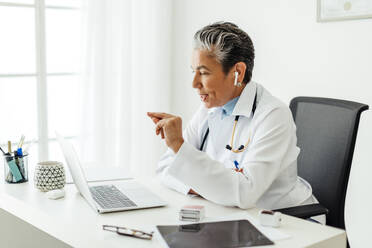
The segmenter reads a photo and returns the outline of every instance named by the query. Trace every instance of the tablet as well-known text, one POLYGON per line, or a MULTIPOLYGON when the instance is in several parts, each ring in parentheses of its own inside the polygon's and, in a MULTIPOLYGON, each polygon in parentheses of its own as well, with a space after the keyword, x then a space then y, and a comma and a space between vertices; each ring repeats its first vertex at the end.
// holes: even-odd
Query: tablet
POLYGON ((273 245, 274 243, 258 230, 247 220, 235 220, 231 221, 209 222, 204 223, 180 225, 164 225, 156 226, 159 233, 166 245, 170 248, 203 247, 204 248, 232 247, 236 248, 241 247, 247 247, 267 245, 273 245))

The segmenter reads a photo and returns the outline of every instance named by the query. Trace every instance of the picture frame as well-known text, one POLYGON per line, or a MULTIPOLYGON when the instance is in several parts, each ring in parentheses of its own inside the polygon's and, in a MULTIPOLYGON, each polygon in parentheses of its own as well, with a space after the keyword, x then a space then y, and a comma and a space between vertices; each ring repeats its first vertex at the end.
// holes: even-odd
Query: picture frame
POLYGON ((342 21, 349 20, 372 18, 372 0, 317 0, 317 21, 320 22, 342 21))

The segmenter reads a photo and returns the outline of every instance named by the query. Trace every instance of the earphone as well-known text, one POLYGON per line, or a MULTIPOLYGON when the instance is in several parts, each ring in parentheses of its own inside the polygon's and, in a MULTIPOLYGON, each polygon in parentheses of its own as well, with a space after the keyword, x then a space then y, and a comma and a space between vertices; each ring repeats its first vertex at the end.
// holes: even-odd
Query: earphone
POLYGON ((234 86, 239 86, 240 88, 241 84, 240 81, 238 84, 238 73, 236 70, 234 74, 235 74, 234 82, 234 86))

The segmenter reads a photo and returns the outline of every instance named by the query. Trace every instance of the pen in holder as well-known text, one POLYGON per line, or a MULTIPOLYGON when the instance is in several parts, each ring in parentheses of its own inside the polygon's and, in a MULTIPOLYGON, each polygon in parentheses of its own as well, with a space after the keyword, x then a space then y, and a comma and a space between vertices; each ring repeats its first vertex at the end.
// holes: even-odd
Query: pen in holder
POLYGON ((5 181, 8 183, 18 183, 27 182, 28 180, 28 154, 26 153, 24 154, 15 152, 15 156, 9 153, 4 154, 4 173, 5 181))

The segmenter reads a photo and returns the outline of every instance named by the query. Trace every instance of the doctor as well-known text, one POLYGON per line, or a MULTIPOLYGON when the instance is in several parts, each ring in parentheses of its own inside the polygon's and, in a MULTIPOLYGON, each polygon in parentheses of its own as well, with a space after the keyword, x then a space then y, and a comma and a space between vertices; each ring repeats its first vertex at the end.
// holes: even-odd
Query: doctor
POLYGON ((296 128, 289 108, 260 85, 251 80, 254 61, 254 47, 249 36, 234 24, 226 22, 205 26, 194 35, 194 48, 192 56, 192 68, 194 75, 192 85, 200 96, 202 104, 182 133, 182 121, 180 117, 165 113, 148 112, 148 115, 156 125, 156 134, 162 136, 169 148, 165 155, 160 160, 157 172, 164 184, 183 194, 197 194, 215 203, 227 206, 236 206, 244 209, 254 207, 273 209, 295 206, 305 204, 317 203, 310 185, 297 175, 297 157, 300 149, 296 146, 296 128))

